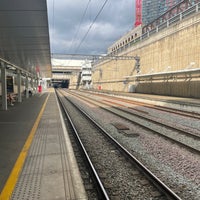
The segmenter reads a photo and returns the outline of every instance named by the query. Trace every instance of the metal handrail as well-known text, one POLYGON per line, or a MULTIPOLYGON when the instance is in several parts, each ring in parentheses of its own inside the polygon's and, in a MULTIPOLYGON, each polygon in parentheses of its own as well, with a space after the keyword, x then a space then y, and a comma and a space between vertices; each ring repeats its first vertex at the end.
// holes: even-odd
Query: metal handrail
MULTIPOLYGON (((140 36, 129 42, 130 44, 131 45, 127 45, 127 44, 119 48, 114 51, 111 52, 115 55, 119 53, 138 42, 139 41, 141 41, 147 38, 151 35, 156 33, 166 28, 167 28, 177 22, 182 20, 182 19, 187 17, 190 16, 190 15, 200 11, 200 3, 196 3, 198 4, 193 5, 187 9, 180 13, 165 21, 161 23, 155 27, 151 29, 151 30, 144 33, 140 36)), ((108 55, 110 55, 109 53, 108 55)))

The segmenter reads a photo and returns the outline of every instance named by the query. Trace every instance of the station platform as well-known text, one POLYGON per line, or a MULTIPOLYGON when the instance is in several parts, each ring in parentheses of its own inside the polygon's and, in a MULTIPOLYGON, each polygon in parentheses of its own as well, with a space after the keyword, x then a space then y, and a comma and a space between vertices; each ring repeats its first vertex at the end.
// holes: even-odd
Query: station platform
MULTIPOLYGON (((24 99, 22 103, 15 102, 15 106, 9 106, 7 111, 0 110, 0 200, 57 200, 85 200, 87 197, 76 161, 64 123, 55 93, 54 89, 49 89, 42 93, 38 93, 30 98, 24 99)), ((129 97, 144 101, 145 98, 146 102, 153 101, 154 103, 175 106, 191 108, 196 111, 200 108, 199 99, 182 98, 162 96, 131 93, 118 93, 114 95, 129 97)))
POLYGON ((15 103, 14 107, 9 106, 7 111, 0 111, 0 200, 7 200, 11 199, 16 200, 29 200, 33 199, 44 200, 66 200, 87 199, 87 197, 76 161, 64 123, 55 93, 53 88, 40 94, 37 94, 28 99, 26 99, 21 103, 15 103))

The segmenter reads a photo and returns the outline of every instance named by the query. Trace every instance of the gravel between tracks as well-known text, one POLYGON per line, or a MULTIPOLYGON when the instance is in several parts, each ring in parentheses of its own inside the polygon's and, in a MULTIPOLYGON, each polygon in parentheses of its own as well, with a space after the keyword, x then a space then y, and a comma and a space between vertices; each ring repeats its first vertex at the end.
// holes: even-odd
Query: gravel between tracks
POLYGON ((98 173, 103 173, 103 183, 107 191, 110 198, 114 200, 123 199, 154 200, 166 200, 167 198, 158 192, 158 190, 148 181, 146 177, 142 174, 127 161, 118 151, 114 146, 110 144, 106 138, 100 134, 98 129, 94 128, 89 122, 89 125, 86 119, 77 113, 72 106, 65 101, 65 105, 69 113, 72 118, 73 124, 74 122, 77 130, 78 128, 79 135, 85 146, 91 160, 94 163, 98 173), (85 127, 84 124, 87 124, 85 127))
POLYGON ((133 124, 121 119, 120 118, 93 106, 89 106, 81 101, 73 97, 69 97, 75 102, 85 110, 109 131, 111 135, 127 148, 140 160, 153 172, 179 195, 182 199, 187 200, 200 200, 200 156, 193 154, 182 148, 165 140, 161 137, 159 137, 133 124), (122 123, 130 129, 127 131, 120 131, 116 129, 113 125, 113 123, 118 123, 118 122, 122 123))

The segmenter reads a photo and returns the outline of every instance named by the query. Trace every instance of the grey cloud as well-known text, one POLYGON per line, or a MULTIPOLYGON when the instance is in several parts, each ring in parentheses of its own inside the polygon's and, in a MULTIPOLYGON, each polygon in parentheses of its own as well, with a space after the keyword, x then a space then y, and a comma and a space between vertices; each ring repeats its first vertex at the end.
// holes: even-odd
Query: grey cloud
MULTIPOLYGON (((70 54, 75 52, 78 45, 79 45, 91 24, 96 16, 104 1, 95 0, 91 0, 88 10, 83 20, 77 35, 77 32, 80 24, 81 18, 88 2, 89 1, 83 0, 75 0, 71 1, 67 0, 54 0, 54 19, 53 16, 53 0, 48 0, 49 25, 50 29, 50 33, 51 49, 52 53, 63 53, 70 54), (77 37, 75 38, 76 33, 77 37)), ((120 37, 132 28, 134 23, 134 0, 109 0, 102 12, 94 24, 86 38, 76 53, 87 54, 95 54, 106 53, 109 46, 120 37)))

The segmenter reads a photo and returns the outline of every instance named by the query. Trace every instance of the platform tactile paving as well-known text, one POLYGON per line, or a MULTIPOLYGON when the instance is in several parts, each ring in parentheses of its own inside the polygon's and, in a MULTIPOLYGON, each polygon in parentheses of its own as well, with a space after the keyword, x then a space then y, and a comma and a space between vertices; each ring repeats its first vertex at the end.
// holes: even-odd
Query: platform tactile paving
POLYGON ((49 98, 44 112, 40 122, 34 138, 30 148, 23 168, 11 198, 13 200, 51 200, 60 199, 58 200, 72 199, 74 200, 79 198, 74 190, 74 182, 73 178, 71 174, 71 169, 69 165, 69 160, 67 152, 66 143, 64 136, 57 105, 56 103, 56 98, 54 93, 52 93, 49 98))

